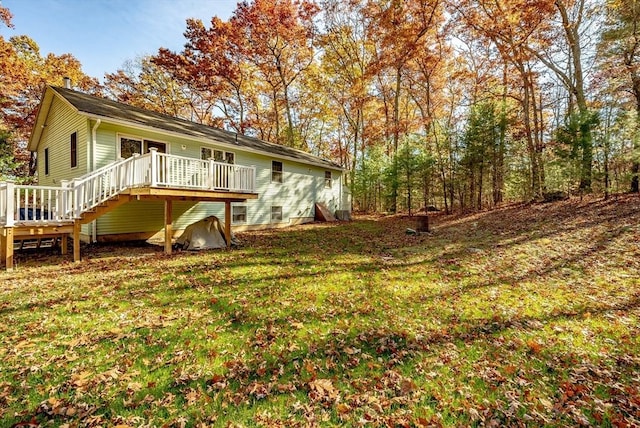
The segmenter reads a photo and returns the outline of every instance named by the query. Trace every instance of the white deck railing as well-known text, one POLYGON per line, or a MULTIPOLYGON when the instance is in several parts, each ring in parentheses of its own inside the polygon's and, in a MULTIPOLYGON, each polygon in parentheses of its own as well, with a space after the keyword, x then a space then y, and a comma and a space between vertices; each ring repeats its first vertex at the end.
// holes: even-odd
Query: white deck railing
POLYGON ((152 148, 150 153, 121 160, 70 181, 63 181, 60 187, 18 185, 8 182, 0 182, 0 224, 10 228, 17 223, 26 224, 47 224, 73 221, 83 214, 127 189, 147 186, 156 187, 253 193, 255 189, 256 168, 163 154, 152 148))

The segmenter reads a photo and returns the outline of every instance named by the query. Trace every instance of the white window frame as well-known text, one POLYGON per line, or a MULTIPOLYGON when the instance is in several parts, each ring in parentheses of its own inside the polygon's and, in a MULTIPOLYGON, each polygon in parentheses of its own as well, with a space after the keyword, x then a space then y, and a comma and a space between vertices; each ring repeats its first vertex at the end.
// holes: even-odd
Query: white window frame
POLYGON ((271 220, 271 223, 280 223, 284 221, 284 213, 283 206, 271 206, 271 212, 270 216, 271 220), (279 209, 280 213, 279 214, 279 218, 274 218, 274 209, 279 209))
POLYGON ((246 224, 247 222, 247 206, 245 205, 236 205, 232 206, 232 223, 235 224, 246 224), (236 217, 240 215, 244 215, 244 220, 237 220, 236 217), (241 210, 239 209, 243 209, 245 211, 242 213, 236 213, 236 209, 241 210))
POLYGON ((284 183, 284 164, 282 161, 278 160, 272 160, 271 163, 271 182, 273 183, 277 183, 281 184, 284 183), (276 162, 280 163, 281 170, 279 171, 275 171, 274 168, 274 162, 276 162), (280 175, 280 180, 274 180, 274 173, 279 173, 280 175))
POLYGON ((122 154, 121 151, 121 139, 124 138, 133 140, 137 140, 141 141, 141 148, 142 154, 146 153, 147 149, 146 143, 149 141, 155 143, 164 144, 166 148, 165 152, 168 154, 171 153, 170 148, 171 146, 169 142, 163 140, 159 140, 151 138, 145 138, 140 136, 128 134, 117 133, 117 144, 116 148, 117 152, 117 159, 121 158, 122 154))

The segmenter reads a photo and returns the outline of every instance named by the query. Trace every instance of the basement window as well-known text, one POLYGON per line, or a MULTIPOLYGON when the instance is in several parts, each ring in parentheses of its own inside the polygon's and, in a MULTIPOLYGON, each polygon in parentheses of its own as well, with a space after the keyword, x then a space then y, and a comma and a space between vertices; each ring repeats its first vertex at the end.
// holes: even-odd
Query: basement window
POLYGON ((278 222, 282 222, 283 218, 283 215, 282 206, 272 206, 271 209, 271 222, 273 223, 278 222))
POLYGON ((246 223, 247 219, 247 207, 245 206, 233 206, 232 209, 232 222, 235 223, 246 223))

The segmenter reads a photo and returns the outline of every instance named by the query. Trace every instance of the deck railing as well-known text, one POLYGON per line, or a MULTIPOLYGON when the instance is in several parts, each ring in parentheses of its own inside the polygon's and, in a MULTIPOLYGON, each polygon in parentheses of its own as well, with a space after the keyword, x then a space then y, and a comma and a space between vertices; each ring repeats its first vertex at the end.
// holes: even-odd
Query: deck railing
POLYGON ((163 154, 152 148, 149 153, 120 160, 71 181, 62 181, 61 187, 43 186, 25 186, 7 182, 0 183, 0 224, 10 228, 17 223, 28 224, 44 224, 68 222, 81 217, 83 213, 114 197, 126 189, 144 186, 189 189, 227 191, 253 193, 255 189, 256 168, 163 154))
POLYGON ((151 161, 154 166, 151 170, 153 175, 151 185, 155 187, 178 187, 208 190, 223 190, 245 192, 253 192, 255 188, 255 178, 256 174, 255 167, 250 167, 207 160, 200 160, 192 158, 173 156, 151 150, 151 161))

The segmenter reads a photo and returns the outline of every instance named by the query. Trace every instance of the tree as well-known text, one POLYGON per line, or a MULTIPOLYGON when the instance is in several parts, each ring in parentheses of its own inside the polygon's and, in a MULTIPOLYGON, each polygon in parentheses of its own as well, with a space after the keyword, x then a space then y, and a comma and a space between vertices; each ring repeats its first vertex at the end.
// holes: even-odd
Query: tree
MULTIPOLYGON (((365 15, 364 3, 360 1, 345 2, 338 0, 327 0, 322 5, 324 13, 325 33, 318 39, 321 52, 321 71, 326 81, 324 89, 335 112, 340 112, 337 120, 343 130, 338 141, 343 141, 339 148, 340 163, 351 168, 350 185, 355 184, 355 174, 360 160, 365 154, 367 143, 367 128, 365 124, 368 106, 372 104, 373 99, 371 95, 372 77, 371 68, 375 58, 374 47, 368 33, 370 23, 365 15)), ((359 164, 364 168, 368 163, 359 164)))
MULTIPOLYGON (((34 163, 26 149, 27 140, 33 126, 40 98, 46 85, 63 85, 63 77, 69 77, 79 89, 90 91, 98 91, 99 85, 96 79, 88 77, 82 72, 80 62, 71 54, 55 55, 51 53, 43 57, 36 42, 26 35, 13 36, 7 41, 0 35, 0 86, 2 90, 0 97, 0 129, 9 134, 3 134, 3 144, 11 143, 17 167, 13 168, 24 176, 34 173, 34 163)), ((4 25, 11 26, 11 14, 8 9, 0 7, 0 20, 4 25)))
POLYGON ((622 95, 626 92, 632 94, 636 115, 636 135, 634 139, 634 150, 631 170, 632 174, 630 190, 634 192, 640 192, 640 56, 640 3, 636 0, 607 0, 606 5, 605 26, 601 36, 600 51, 605 60, 603 66, 607 78, 615 81, 614 89, 622 95))
POLYGON ((293 85, 314 61, 313 43, 316 32, 314 18, 318 12, 317 6, 312 2, 305 0, 255 0, 251 3, 240 2, 229 23, 238 28, 245 43, 246 58, 258 71, 260 76, 269 86, 278 142, 294 147, 301 147, 301 143, 295 139, 293 105, 295 98, 293 85), (280 109, 283 105, 287 125, 284 130, 284 139, 281 135, 280 109))
POLYGON ((125 62, 123 68, 105 75, 104 88, 107 95, 120 102, 149 110, 206 124, 213 124, 211 118, 211 104, 202 101, 200 94, 189 90, 188 86, 177 80, 171 75, 153 62, 153 57, 146 56, 125 62))
MULTIPOLYGON (((255 76, 254 71, 248 65, 246 59, 246 42, 243 38, 241 29, 232 23, 223 21, 217 17, 213 17, 207 29, 200 20, 188 19, 185 35, 187 41, 183 53, 174 53, 162 47, 152 61, 182 85, 188 87, 191 94, 197 95, 203 106, 192 105, 192 107, 212 115, 214 108, 222 114, 223 126, 242 134, 249 132, 250 128, 260 122, 256 108, 253 108, 254 120, 250 120, 250 107, 253 103, 251 82, 255 76)), ((264 132, 260 137, 265 138, 264 132)))
POLYGON ((578 125, 572 137, 572 143, 580 153, 580 190, 588 192, 592 190, 593 148, 592 129, 594 125, 594 115, 589 107, 586 92, 586 80, 583 65, 583 46, 586 36, 584 27, 587 26, 588 0, 555 0, 553 3, 561 25, 556 28, 551 29, 536 49, 528 46, 528 50, 553 72, 568 91, 567 110, 567 117, 569 121, 577 121, 578 125), (564 46, 558 44, 559 39, 564 41, 564 46))
MULTIPOLYGON (((378 79, 383 90, 384 81, 391 77, 392 116, 391 121, 387 120, 391 127, 392 150, 395 157, 398 151, 398 145, 401 134, 406 133, 401 124, 400 110, 401 93, 405 69, 410 61, 415 57, 426 37, 435 36, 442 19, 442 9, 440 0, 415 0, 405 1, 392 0, 379 2, 369 1, 367 13, 371 20, 371 26, 369 31, 373 34, 372 38, 376 41, 378 79)), ((392 180, 391 211, 396 211, 398 193, 397 180, 392 180)), ((394 161, 394 171, 398 172, 397 163, 394 161)))
MULTIPOLYGON (((541 197, 545 186, 543 156, 544 145, 542 140, 543 128, 540 118, 541 112, 536 97, 542 95, 538 90, 537 75, 534 71, 533 61, 536 57, 536 52, 533 47, 537 42, 537 36, 544 31, 553 12, 553 4, 546 0, 531 1, 523 0, 508 2, 497 2, 490 0, 461 0, 456 3, 456 8, 467 28, 471 29, 477 34, 490 40, 496 47, 504 63, 516 72, 519 79, 518 91, 510 95, 517 99, 521 107, 523 130, 522 135, 526 142, 530 168, 530 182, 531 192, 534 197, 541 197)), ((507 70, 505 69, 503 83, 507 84, 507 70)))

